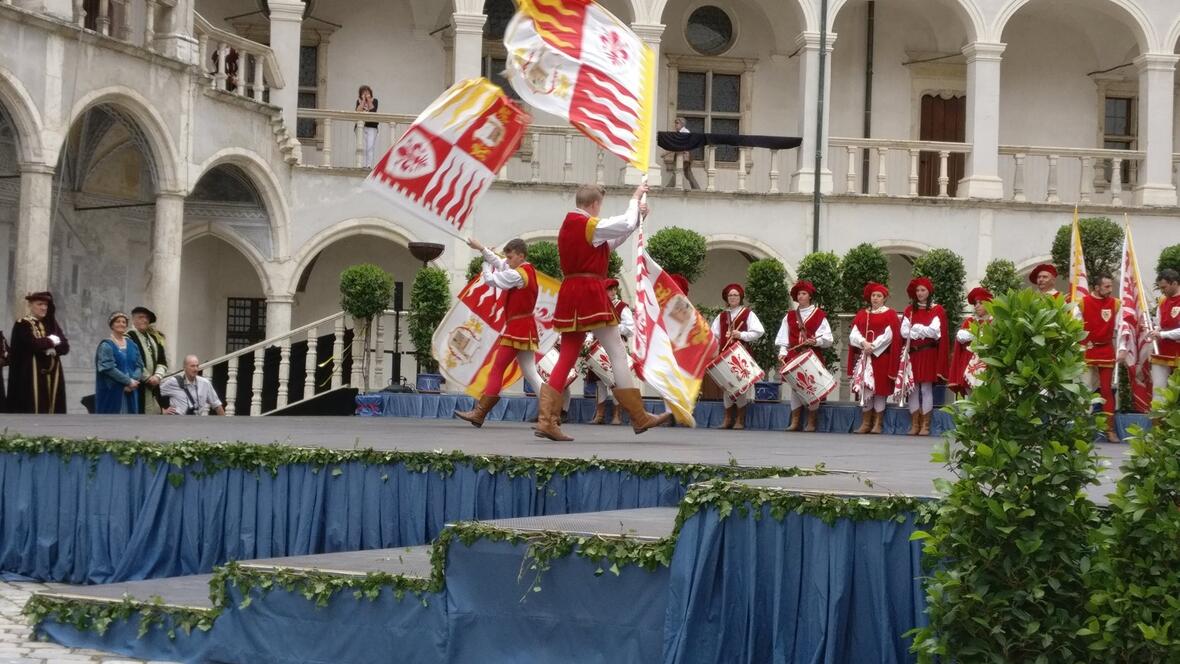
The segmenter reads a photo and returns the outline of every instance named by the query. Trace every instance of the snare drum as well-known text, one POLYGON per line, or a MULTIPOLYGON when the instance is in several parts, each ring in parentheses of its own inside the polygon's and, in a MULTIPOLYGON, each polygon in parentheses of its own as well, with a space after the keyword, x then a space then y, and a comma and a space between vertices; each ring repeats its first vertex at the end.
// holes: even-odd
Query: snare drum
MULTIPOLYGON (((560 353, 556 347, 543 355, 537 353, 537 371, 542 380, 548 383, 551 373, 557 362, 560 353)), ((571 370, 564 387, 567 388, 573 383, 576 378, 575 372, 571 370)), ((539 391, 540 387, 535 388, 539 391)))
MULTIPOLYGON (((612 365, 609 356, 604 347, 596 340, 589 345, 587 362, 590 370, 594 373, 596 377, 612 389, 615 387, 615 380, 612 365)), ((628 354, 628 369, 633 372, 634 362, 633 357, 628 354)))
POLYGON ((816 353, 812 352, 807 352, 801 354, 785 366, 781 372, 782 378, 790 384, 794 393, 798 396, 809 406, 819 402, 834 390, 838 384, 835 378, 826 368, 816 353))
POLYGON ((765 377, 765 373, 757 364, 744 345, 735 342, 719 356, 707 369, 708 374, 717 384, 725 394, 736 395, 744 393, 765 377))

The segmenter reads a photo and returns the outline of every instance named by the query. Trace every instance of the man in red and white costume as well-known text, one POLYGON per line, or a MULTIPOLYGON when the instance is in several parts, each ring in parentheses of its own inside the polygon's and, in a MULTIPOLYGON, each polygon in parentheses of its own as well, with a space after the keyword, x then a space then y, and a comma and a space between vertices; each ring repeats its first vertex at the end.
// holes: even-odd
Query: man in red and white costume
MULTIPOLYGON (((830 348, 834 342, 834 336, 825 312, 813 300, 817 289, 810 281, 800 280, 791 289, 790 293, 797 307, 789 311, 783 320, 775 340, 778 352, 780 374, 783 367, 805 353, 819 353, 815 349, 830 348)), ((791 409, 791 420, 786 431, 798 431, 804 420, 803 412, 805 404, 802 398, 792 390, 790 399, 791 409)), ((820 402, 807 406, 806 423, 802 429, 806 432, 815 432, 818 424, 818 413, 820 402)))
POLYGON ((535 268, 527 260, 527 246, 522 239, 512 239, 504 247, 505 258, 501 258, 474 238, 469 238, 467 244, 481 253, 484 259, 482 278, 485 283, 506 291, 505 309, 506 325, 498 344, 483 394, 472 411, 455 411, 455 416, 481 428, 488 413, 499 401, 504 373, 512 360, 516 359, 526 380, 532 385, 541 384, 535 361, 535 353, 538 347, 539 337, 534 311, 539 291, 535 268))
POLYGON ((941 305, 933 303, 934 285, 928 277, 919 277, 911 280, 906 288, 912 304, 905 309, 901 323, 901 343, 909 342, 909 358, 915 386, 908 399, 908 406, 911 416, 911 427, 907 435, 929 435, 933 409, 933 384, 941 379, 945 380, 949 352, 947 315, 941 305))
POLYGON ((1119 442, 1114 423, 1113 374, 1116 362, 1115 338, 1120 302, 1112 296, 1114 279, 1108 274, 1099 274, 1094 277, 1092 291, 1081 298, 1077 310, 1087 335, 1083 341, 1084 359, 1087 366, 1086 383, 1090 390, 1097 389, 1104 401, 1103 409, 1108 415, 1106 434, 1109 442, 1119 442))
POLYGON ((852 376, 856 363, 864 352, 871 352, 874 383, 874 394, 872 399, 863 409, 861 426, 855 433, 862 434, 869 433, 880 434, 882 430, 886 400, 893 392, 898 369, 900 350, 900 329, 897 312, 884 304, 889 292, 884 285, 870 281, 863 290, 863 297, 869 305, 858 312, 853 321, 849 337, 850 342, 847 361, 848 373, 852 376))
POLYGON ((1055 266, 1051 264, 1038 264, 1032 271, 1029 276, 1029 281, 1033 284, 1037 291, 1044 295, 1049 296, 1062 297, 1062 294, 1056 288, 1056 280, 1058 276, 1058 272, 1055 266))
POLYGON ((1170 268, 1159 271, 1157 286, 1162 295, 1157 311, 1156 320, 1156 329, 1148 335, 1149 340, 1155 341, 1158 349, 1151 357, 1151 366, 1153 389, 1157 399, 1162 398, 1162 390, 1166 388, 1171 375, 1180 365, 1180 273, 1170 268))
POLYGON ((644 409, 642 398, 629 369, 627 349, 619 330, 619 321, 605 287, 610 253, 624 242, 638 227, 641 217, 647 216, 647 206, 640 201, 649 188, 643 183, 635 191, 626 211, 617 217, 599 218, 605 191, 603 187, 596 185, 581 185, 576 192, 576 209, 567 214, 558 233, 558 248, 563 277, 553 319, 555 329, 561 333, 561 353, 547 384, 541 386, 539 413, 535 435, 557 441, 574 440, 560 430, 561 391, 578 358, 588 332, 592 332, 610 358, 615 380, 614 397, 629 414, 633 429, 638 434, 665 423, 672 416, 670 411, 654 417, 644 409))
POLYGON ((970 347, 975 338, 970 329, 971 325, 975 323, 983 324, 990 321, 990 317, 986 312, 985 303, 992 300, 993 296, 987 289, 980 287, 975 287, 968 293, 967 302, 974 307, 974 315, 966 318, 957 332, 948 379, 948 388, 961 396, 965 396, 971 391, 971 386, 967 379, 967 370, 975 356, 970 347))
MULTIPOLYGON (((617 279, 611 278, 606 280, 604 284, 619 322, 619 332, 625 344, 629 343, 634 333, 634 318, 630 306, 620 299, 620 285, 617 279)), ((606 402, 613 402, 610 390, 604 381, 598 379, 597 375, 588 370, 586 380, 594 383, 596 387, 596 413, 590 424, 603 424, 605 420, 606 402)), ((614 406, 610 425, 621 425, 621 408, 614 406)))
MULTIPOLYGON (((720 343, 719 352, 723 353, 735 344, 741 344, 749 351, 749 344, 758 340, 765 332, 763 325, 753 311, 744 305, 744 287, 736 283, 725 286, 722 294, 727 306, 712 322, 711 331, 720 343)), ((723 394, 725 414, 721 429, 745 429, 745 412, 753 393, 752 387, 739 394, 723 394)))

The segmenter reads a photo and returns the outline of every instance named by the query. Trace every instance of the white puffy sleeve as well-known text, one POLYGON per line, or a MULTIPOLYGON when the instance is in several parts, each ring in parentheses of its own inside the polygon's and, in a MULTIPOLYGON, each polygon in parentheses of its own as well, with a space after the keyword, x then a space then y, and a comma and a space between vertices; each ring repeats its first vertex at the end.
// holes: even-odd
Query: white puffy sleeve
POLYGON ((746 324, 747 330, 739 332, 739 338, 744 342, 750 343, 758 340, 765 334, 765 330, 761 322, 757 317, 753 310, 750 310, 746 324))
POLYGON ((599 218, 595 227, 591 244, 595 246, 606 244, 613 250, 620 246, 638 227, 639 219, 638 211, 639 201, 632 197, 629 201, 626 211, 622 215, 606 218, 599 218))
POLYGON ((961 343, 968 344, 974 341, 974 336, 969 329, 964 328, 959 330, 956 335, 956 340, 961 343))
POLYGON ((633 314, 630 307, 624 307, 620 316, 619 332, 624 339, 628 339, 633 336, 635 329, 635 323, 633 314))
POLYGON ((816 331, 815 338, 816 346, 820 348, 830 348, 834 343, 834 336, 829 321, 825 318, 820 324, 816 331))
POLYGON ((780 327, 776 335, 775 344, 778 348, 778 352, 780 356, 785 355, 790 347, 788 317, 785 316, 782 320, 780 327))

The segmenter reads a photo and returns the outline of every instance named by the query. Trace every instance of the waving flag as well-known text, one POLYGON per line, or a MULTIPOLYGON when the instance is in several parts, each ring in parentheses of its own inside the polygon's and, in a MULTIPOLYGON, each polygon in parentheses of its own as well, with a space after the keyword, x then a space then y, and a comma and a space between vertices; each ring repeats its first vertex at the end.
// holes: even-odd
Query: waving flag
POLYGON ((655 58, 653 52, 624 24, 598 4, 589 0, 518 0, 518 11, 506 29, 504 43, 507 50, 507 78, 521 99, 538 109, 564 118, 604 149, 619 156, 641 171, 648 171, 654 101, 655 58))
POLYGON ((1120 278, 1119 297, 1121 305, 1116 333, 1116 349, 1126 352, 1125 362, 1127 366, 1135 409, 1139 412, 1149 412, 1152 398, 1151 368, 1150 361, 1153 349, 1151 342, 1147 341, 1146 334, 1152 327, 1149 310, 1133 244, 1129 222, 1125 226, 1120 278))
MULTIPOLYGON (((432 340, 432 355, 439 363, 440 371, 451 384, 463 386, 466 393, 477 398, 483 395, 499 338, 507 322, 504 310, 506 292, 484 282, 481 276, 477 276, 461 292, 456 303, 447 314, 436 330, 432 340)), ((559 336, 553 328, 552 318, 560 281, 537 271, 539 289, 538 298, 534 312, 540 328, 540 352, 545 353, 555 345, 559 336)), ((514 360, 505 371, 503 385, 507 388, 522 376, 519 366, 514 360)))
POLYGON ((1083 249, 1081 239, 1077 208, 1075 207, 1072 226, 1070 262, 1070 302, 1079 303, 1081 297, 1089 294, 1087 273, 1085 265, 1083 249))
POLYGON ((647 253, 641 226, 637 234, 637 303, 635 309, 635 324, 634 369, 637 375, 661 395, 679 423, 695 427, 693 411, 706 367, 717 353, 718 343, 705 320, 671 278, 647 253))
POLYGON ((900 359, 898 377, 896 381, 895 390, 892 396, 898 406, 905 406, 909 398, 916 386, 910 356, 910 339, 907 340, 900 359))
POLYGON ((509 100, 500 88, 483 78, 458 82, 421 113, 406 132, 379 161, 366 180, 366 185, 387 197, 406 212, 457 236, 467 223, 478 198, 488 187, 497 173, 516 150, 528 125, 528 116, 509 100))
POLYGON ((872 402, 875 392, 875 380, 872 362, 872 353, 864 352, 857 361, 852 374, 850 388, 851 395, 862 407, 866 407, 872 402))

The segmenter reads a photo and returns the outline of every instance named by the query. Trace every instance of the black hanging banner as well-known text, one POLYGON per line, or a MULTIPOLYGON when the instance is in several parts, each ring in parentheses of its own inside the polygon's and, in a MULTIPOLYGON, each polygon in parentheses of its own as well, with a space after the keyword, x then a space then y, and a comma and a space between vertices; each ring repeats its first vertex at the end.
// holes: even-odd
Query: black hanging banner
POLYGON ((718 145, 763 148, 773 150, 793 149, 800 145, 802 139, 798 137, 792 137, 757 135, 704 133, 688 133, 668 131, 657 132, 657 144, 661 149, 672 152, 692 151, 705 145, 718 145))

